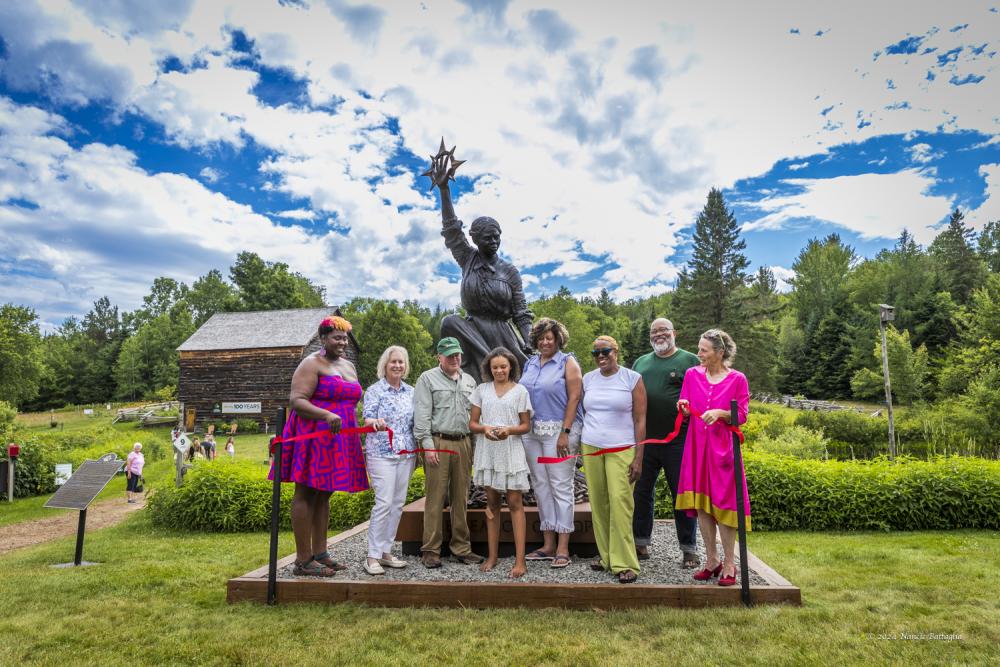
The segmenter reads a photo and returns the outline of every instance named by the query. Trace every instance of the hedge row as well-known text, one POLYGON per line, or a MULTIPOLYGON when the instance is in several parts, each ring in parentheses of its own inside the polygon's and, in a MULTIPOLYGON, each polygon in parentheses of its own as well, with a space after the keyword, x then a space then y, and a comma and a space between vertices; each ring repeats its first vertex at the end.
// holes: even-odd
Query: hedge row
MULTIPOLYGON (((218 460, 213 462, 200 462, 187 474, 184 486, 159 489, 148 501, 153 524, 163 528, 217 532, 243 532, 269 529, 272 483, 266 479, 267 467, 256 463, 218 460)), ((359 494, 333 493, 330 504, 330 528, 336 530, 346 529, 368 520, 375 499, 371 490, 359 494)), ((280 516, 283 528, 290 529, 290 505, 294 489, 292 484, 282 484, 280 516)), ((407 503, 424 495, 423 474, 419 469, 411 479, 407 497, 407 503)))
POLYGON ((1000 462, 970 457, 942 457, 927 461, 902 458, 893 463, 883 458, 867 461, 816 461, 747 451, 745 463, 755 529, 770 530, 917 530, 971 528, 1000 529, 1000 462))
MULTIPOLYGON (((816 461, 750 451, 745 457, 755 530, 913 530, 971 528, 1000 529, 1000 462, 966 457, 951 457, 932 460, 816 461)), ((184 487, 159 490, 148 502, 154 524, 165 528, 225 532, 264 530, 268 529, 271 488, 264 465, 218 460, 200 465, 190 472, 184 487)), ((357 494, 335 493, 331 499, 330 528, 345 529, 368 520, 373 501, 371 491, 357 494)), ((672 502, 662 482, 657 491, 656 514, 663 519, 672 516, 672 502)), ((281 520, 284 528, 290 528, 289 507, 293 488, 286 484, 282 490, 281 520)), ((411 481, 407 502, 423 495, 423 474, 419 469, 411 481)))

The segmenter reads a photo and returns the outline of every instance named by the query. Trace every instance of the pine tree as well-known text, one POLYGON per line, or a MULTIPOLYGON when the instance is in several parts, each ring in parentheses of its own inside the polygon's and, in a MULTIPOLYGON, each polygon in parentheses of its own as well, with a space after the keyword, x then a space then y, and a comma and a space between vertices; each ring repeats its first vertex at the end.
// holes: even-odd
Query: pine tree
POLYGON ((746 286, 749 261, 743 253, 747 244, 740 237, 740 228, 733 213, 727 208, 721 191, 714 188, 708 194, 706 205, 696 219, 691 260, 680 273, 674 300, 675 324, 682 333, 681 344, 692 350, 699 335, 709 328, 722 327, 737 337, 743 325, 736 291, 746 286))
POLYGON ((979 255, 986 265, 988 270, 993 273, 1000 273, 1000 220, 988 221, 979 236, 978 245, 979 255))
POLYGON ((779 333, 776 321, 778 314, 784 307, 777 292, 777 282, 770 268, 761 266, 749 286, 739 291, 739 300, 745 321, 740 334, 736 367, 746 374, 752 390, 771 393, 778 390, 779 352, 779 333))
POLYGON ((957 208, 952 214, 947 227, 932 242, 929 249, 936 262, 945 287, 957 304, 967 305, 974 290, 981 286, 985 278, 986 269, 982 260, 973 245, 975 233, 964 221, 964 214, 957 208))
POLYGON ((847 297, 846 290, 846 279, 856 258, 853 248, 842 243, 838 234, 831 234, 822 240, 812 239, 799 254, 792 266, 796 274, 791 281, 794 288, 790 296, 801 327, 809 337, 823 318, 827 316, 833 309, 841 305, 847 297))

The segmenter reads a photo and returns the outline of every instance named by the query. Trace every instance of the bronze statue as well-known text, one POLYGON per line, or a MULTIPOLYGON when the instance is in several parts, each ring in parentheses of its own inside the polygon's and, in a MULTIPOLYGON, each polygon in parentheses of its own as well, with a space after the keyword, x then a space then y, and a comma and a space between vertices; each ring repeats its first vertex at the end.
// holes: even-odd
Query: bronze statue
MULTIPOLYGON (((462 270, 461 302, 467 316, 449 315, 442 322, 440 335, 457 337, 463 348, 463 369, 475 378, 481 378, 480 363, 494 347, 503 346, 512 351, 522 366, 532 351, 527 343, 533 316, 528 309, 519 272, 516 267, 498 257, 501 233, 499 222, 489 217, 479 217, 470 225, 470 233, 475 249, 467 240, 460 220, 455 216, 449 185, 457 169, 464 161, 454 159, 454 147, 448 152, 442 137, 439 153, 433 156, 430 168, 424 173, 440 191, 442 218, 442 233, 447 247, 462 270)), ((491 381, 491 377, 482 377, 482 381, 491 381)))

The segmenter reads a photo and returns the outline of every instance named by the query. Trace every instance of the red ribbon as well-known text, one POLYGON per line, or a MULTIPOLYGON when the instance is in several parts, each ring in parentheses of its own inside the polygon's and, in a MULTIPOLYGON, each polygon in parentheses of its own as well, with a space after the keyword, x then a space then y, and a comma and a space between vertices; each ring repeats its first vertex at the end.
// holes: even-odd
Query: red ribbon
MULTIPOLYGON (((667 444, 676 438, 679 434, 686 416, 679 410, 675 422, 674 430, 662 439, 646 439, 637 444, 645 445, 660 444, 667 444)), ((597 456, 624 451, 637 446, 636 444, 631 444, 601 449, 592 453, 581 454, 585 456, 597 456)), ((538 457, 537 462, 541 464, 555 464, 574 459, 576 455, 561 457, 538 457)), ((738 426, 726 424, 727 430, 737 435, 742 444, 744 441, 744 436, 738 426)), ((689 406, 690 415, 697 418, 702 417, 702 413, 689 406)))
MULTIPOLYGON (((275 445, 283 443, 289 443, 314 438, 330 439, 333 435, 329 430, 324 430, 283 439, 276 436, 270 442, 270 451, 273 456, 275 445)), ((373 426, 366 426, 362 427, 351 427, 343 428, 337 433, 345 435, 374 433, 379 431, 373 426)), ((409 454, 414 454, 423 452, 444 453, 457 455, 457 452, 449 449, 429 449, 418 448, 410 450, 402 450, 395 453, 400 455, 409 454)), ((385 428, 389 438, 389 444, 391 449, 393 443, 394 433, 391 428, 385 428)))

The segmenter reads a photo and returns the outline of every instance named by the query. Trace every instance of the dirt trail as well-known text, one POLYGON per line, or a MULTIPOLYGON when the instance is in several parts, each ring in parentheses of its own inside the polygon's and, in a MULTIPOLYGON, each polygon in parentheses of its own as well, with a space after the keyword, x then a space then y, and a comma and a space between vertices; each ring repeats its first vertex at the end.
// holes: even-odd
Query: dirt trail
MULTIPOLYGON (((46 542, 55 539, 76 534, 80 512, 68 511, 55 514, 50 517, 16 523, 0 527, 0 555, 22 548, 46 542)), ((112 498, 95 503, 88 508, 86 528, 88 532, 115 525, 123 520, 129 513, 145 506, 145 497, 136 504, 128 504, 124 498, 112 498)))

